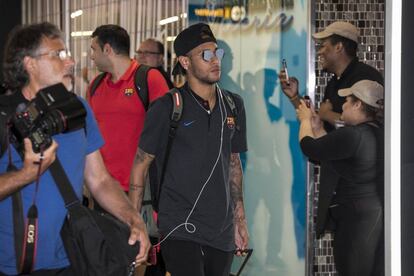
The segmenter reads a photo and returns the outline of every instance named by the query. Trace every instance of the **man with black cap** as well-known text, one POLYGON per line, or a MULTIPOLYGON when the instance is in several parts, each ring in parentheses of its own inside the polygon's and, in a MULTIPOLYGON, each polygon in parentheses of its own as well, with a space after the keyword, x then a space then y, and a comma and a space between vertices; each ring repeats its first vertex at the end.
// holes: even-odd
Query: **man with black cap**
MULTIPOLYGON (((340 21, 336 21, 326 27, 323 31, 313 34, 313 37, 319 45, 318 54, 323 70, 333 74, 332 78, 329 81, 324 92, 324 97, 318 113, 321 120, 325 122, 325 129, 329 131, 333 129, 336 122, 340 120, 344 98, 338 96, 338 90, 349 87, 358 81, 365 79, 375 81, 383 85, 383 77, 377 70, 370 66, 358 61, 357 54, 359 31, 355 26, 348 22, 340 21)), ((290 99, 292 103, 296 108, 300 103, 298 93, 298 81, 294 78, 287 79, 283 69, 279 77, 283 91, 290 99)))
MULTIPOLYGON (((186 75, 187 82, 179 89, 183 103, 183 111, 170 152, 160 196, 158 219, 160 233, 164 238, 161 242, 161 250, 167 269, 173 276, 180 275, 229 275, 231 265, 235 250, 239 256, 248 246, 248 234, 244 209, 242 185, 242 171, 239 153, 247 150, 245 112, 242 99, 237 95, 223 90, 217 85, 221 72, 221 60, 224 54, 222 49, 217 48, 216 40, 209 26, 202 23, 191 26, 180 33, 173 44, 178 60, 174 72, 186 75)), ((162 168, 170 126, 170 117, 172 105, 171 96, 167 95, 156 101, 148 112, 131 176, 130 199, 136 207, 141 207, 144 183, 149 167, 154 158, 158 168, 162 168)))

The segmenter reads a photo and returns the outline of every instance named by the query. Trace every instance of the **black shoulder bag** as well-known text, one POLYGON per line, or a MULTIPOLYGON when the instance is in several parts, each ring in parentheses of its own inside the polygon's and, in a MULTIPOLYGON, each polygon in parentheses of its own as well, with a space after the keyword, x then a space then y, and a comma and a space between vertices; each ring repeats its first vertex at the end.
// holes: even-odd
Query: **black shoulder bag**
POLYGON ((139 242, 132 246, 128 244, 130 232, 129 226, 108 214, 100 213, 83 206, 75 193, 59 160, 56 158, 55 162, 49 167, 51 173, 64 200, 68 213, 61 231, 61 236, 73 270, 77 276, 119 276, 128 275, 135 270, 135 258, 139 252, 139 242))

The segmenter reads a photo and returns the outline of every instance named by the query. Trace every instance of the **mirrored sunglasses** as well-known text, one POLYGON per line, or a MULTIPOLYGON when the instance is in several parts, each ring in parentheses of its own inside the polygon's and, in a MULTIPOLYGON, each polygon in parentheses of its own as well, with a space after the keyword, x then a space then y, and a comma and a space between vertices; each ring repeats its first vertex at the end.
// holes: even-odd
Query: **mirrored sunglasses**
POLYGON ((218 60, 221 61, 224 55, 224 49, 220 48, 218 48, 214 51, 210 50, 204 50, 202 53, 202 57, 204 61, 210 62, 213 57, 217 57, 218 60))

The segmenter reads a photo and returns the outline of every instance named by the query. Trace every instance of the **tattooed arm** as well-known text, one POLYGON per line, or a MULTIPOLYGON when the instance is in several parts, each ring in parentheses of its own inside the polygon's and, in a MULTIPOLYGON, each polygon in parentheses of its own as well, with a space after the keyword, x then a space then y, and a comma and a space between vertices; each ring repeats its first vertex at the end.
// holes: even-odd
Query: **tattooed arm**
POLYGON ((129 197, 134 207, 136 207, 139 211, 141 210, 142 202, 144 194, 145 185, 150 165, 154 159, 155 156, 145 152, 140 148, 138 148, 133 165, 130 178, 129 197))
POLYGON ((243 187, 242 189, 243 176, 240 158, 238 153, 232 153, 230 163, 230 183, 231 193, 234 210, 234 218, 235 238, 235 242, 237 249, 243 250, 247 248, 249 237, 247 228, 247 224, 245 215, 243 197, 243 187))

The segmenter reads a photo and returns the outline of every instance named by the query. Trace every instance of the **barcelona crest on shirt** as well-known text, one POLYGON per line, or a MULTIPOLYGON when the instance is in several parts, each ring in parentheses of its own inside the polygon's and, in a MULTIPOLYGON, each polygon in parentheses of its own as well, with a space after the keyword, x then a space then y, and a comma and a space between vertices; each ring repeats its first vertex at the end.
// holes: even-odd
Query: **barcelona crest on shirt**
POLYGON ((127 88, 124 90, 124 94, 127 96, 130 96, 134 94, 134 89, 132 88, 127 88))
POLYGON ((235 118, 233 117, 227 117, 227 125, 229 129, 234 129, 235 125, 235 118))

